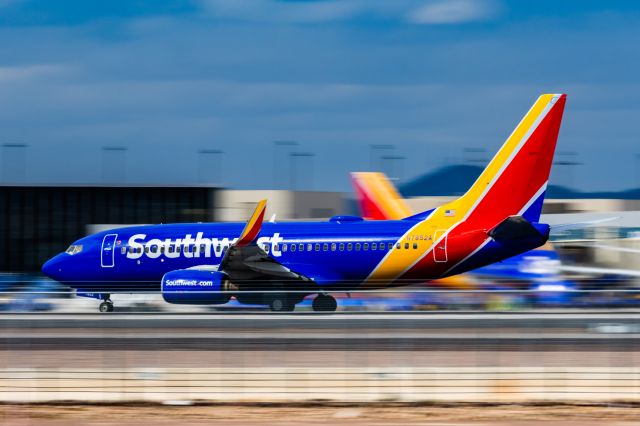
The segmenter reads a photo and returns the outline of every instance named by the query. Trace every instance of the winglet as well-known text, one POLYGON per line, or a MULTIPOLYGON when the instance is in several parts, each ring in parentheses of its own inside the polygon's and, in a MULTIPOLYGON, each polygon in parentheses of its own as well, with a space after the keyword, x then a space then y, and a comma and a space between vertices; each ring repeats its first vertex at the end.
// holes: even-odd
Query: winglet
POLYGON ((246 225, 243 231, 237 241, 235 245, 239 247, 248 246, 255 240, 259 233, 262 225, 266 209, 266 204, 267 200, 263 198, 258 204, 252 215, 246 225))

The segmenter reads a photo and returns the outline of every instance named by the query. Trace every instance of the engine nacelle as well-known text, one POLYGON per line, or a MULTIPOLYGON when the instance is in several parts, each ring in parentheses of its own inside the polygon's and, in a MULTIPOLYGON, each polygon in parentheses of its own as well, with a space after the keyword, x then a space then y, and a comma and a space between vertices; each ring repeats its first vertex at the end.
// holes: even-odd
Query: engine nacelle
POLYGON ((224 293, 228 286, 228 278, 226 274, 216 271, 210 271, 185 269, 168 272, 164 275, 161 282, 161 289, 164 300, 169 303, 178 304, 204 304, 208 305, 223 304, 228 302, 231 296, 229 293, 224 293))

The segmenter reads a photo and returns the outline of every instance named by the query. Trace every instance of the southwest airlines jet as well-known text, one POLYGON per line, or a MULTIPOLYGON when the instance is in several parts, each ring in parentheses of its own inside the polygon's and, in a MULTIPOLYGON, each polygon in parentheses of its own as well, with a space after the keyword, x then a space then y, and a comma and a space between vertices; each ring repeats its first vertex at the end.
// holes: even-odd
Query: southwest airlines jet
POLYGON ((398 286, 451 276, 497 262, 540 246, 549 239, 550 226, 539 222, 544 197, 566 99, 564 94, 547 94, 539 97, 474 184, 462 197, 443 206, 398 220, 367 221, 359 217, 337 216, 325 222, 263 223, 266 201, 261 201, 247 223, 172 224, 121 228, 95 234, 76 241, 64 252, 46 262, 42 271, 48 276, 77 290, 78 295, 89 295, 101 299, 100 312, 113 311, 110 294, 115 292, 160 291, 167 303, 225 305, 233 296, 239 303, 268 305, 273 311, 290 311, 307 296, 316 294, 312 305, 315 311, 335 311, 337 303, 329 293, 398 286))

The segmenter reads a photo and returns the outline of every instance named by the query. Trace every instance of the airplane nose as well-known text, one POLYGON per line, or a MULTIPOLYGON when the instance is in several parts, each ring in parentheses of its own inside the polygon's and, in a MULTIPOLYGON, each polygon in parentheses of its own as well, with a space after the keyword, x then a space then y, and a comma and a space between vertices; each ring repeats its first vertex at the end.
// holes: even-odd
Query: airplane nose
POLYGON ((58 255, 46 261, 42 268, 42 273, 46 276, 55 280, 57 280, 60 275, 62 271, 60 255, 58 255))

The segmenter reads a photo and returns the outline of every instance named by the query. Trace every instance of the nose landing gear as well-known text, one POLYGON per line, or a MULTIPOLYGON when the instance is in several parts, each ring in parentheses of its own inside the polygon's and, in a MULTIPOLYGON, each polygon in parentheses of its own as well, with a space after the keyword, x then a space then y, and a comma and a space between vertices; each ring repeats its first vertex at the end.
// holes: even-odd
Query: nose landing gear
POLYGON ((312 307, 314 311, 319 312, 335 312, 337 308, 337 303, 336 299, 332 296, 328 294, 318 294, 312 303, 312 307))

